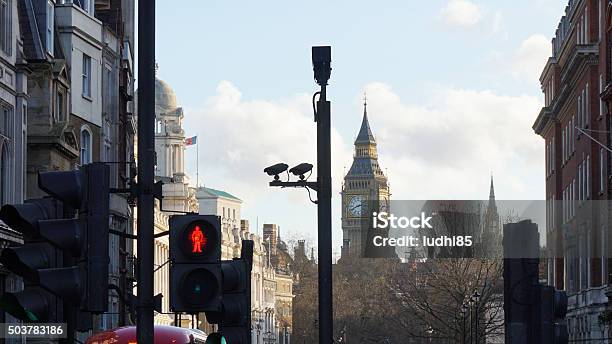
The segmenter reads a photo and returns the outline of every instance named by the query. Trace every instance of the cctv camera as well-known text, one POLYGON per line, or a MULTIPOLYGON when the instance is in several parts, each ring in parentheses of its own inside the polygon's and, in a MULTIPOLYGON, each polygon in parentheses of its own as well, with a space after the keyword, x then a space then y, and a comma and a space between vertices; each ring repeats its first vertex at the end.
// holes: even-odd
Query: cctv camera
POLYGON ((264 169, 264 172, 268 174, 270 176, 275 176, 275 179, 278 179, 278 175, 284 172, 288 169, 288 165, 284 163, 279 163, 268 167, 264 169))
POLYGON ((300 179, 304 179, 304 175, 309 172, 312 171, 313 165, 308 163, 302 163, 290 169, 289 172, 295 175, 300 177, 300 179))

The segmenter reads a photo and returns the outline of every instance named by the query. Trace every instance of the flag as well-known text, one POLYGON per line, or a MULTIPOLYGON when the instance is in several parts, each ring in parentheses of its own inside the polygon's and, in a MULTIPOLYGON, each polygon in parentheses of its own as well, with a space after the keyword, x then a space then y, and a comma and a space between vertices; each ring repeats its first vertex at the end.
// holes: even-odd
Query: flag
POLYGON ((197 136, 192 136, 194 137, 186 138, 185 141, 185 145, 188 146, 193 145, 197 143, 197 136))

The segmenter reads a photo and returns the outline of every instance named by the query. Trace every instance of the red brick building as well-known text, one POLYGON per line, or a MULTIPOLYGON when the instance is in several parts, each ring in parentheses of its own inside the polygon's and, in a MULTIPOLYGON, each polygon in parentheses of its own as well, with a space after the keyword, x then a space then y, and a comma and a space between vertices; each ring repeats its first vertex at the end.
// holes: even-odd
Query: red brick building
POLYGON ((611 266, 606 253, 609 247, 608 205, 600 200, 608 200, 612 191, 609 181, 610 153, 607 147, 611 147, 610 124, 611 115, 604 96, 612 83, 607 53, 611 47, 612 35, 610 23, 611 3, 607 0, 570 0, 556 30, 552 43, 552 53, 540 77, 545 103, 533 126, 534 131, 545 140, 545 175, 547 210, 546 240, 548 250, 555 258, 549 260, 548 281, 559 289, 565 289, 569 296, 568 326, 571 340, 583 341, 600 340, 604 330, 598 320, 599 315, 607 308, 607 297, 605 293, 611 266))

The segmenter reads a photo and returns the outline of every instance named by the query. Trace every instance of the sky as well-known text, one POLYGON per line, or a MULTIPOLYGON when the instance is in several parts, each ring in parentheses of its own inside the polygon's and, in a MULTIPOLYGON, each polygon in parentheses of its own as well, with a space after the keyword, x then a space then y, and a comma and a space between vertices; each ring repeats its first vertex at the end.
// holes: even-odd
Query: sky
MULTIPOLYGON (((544 102, 538 79, 550 52, 550 42, 567 1, 539 0, 498 0, 367 1, 357 0, 267 1, 187 0, 181 1, 157 0, 156 56, 159 66, 158 77, 172 85, 185 112, 184 127, 187 137, 198 135, 200 184, 229 192, 243 200, 241 217, 250 221, 251 231, 260 233, 263 223, 278 223, 283 238, 290 241, 302 238, 315 244, 317 231, 316 210, 304 189, 278 189, 268 187, 269 177, 262 172, 265 167, 281 161, 292 166, 302 162, 316 162, 316 131, 310 98, 318 88, 313 79, 310 50, 313 45, 332 45, 332 74, 327 94, 332 104, 333 250, 338 255, 342 241, 340 192, 342 180, 352 161, 353 142, 361 124, 364 92, 368 100, 368 117, 378 144, 379 162, 388 176, 393 200, 454 199, 487 199, 490 175, 494 176, 497 199, 544 199, 544 143, 531 128, 544 102)), ((186 154, 186 170, 194 181, 196 173, 196 149, 188 146, 186 154)))

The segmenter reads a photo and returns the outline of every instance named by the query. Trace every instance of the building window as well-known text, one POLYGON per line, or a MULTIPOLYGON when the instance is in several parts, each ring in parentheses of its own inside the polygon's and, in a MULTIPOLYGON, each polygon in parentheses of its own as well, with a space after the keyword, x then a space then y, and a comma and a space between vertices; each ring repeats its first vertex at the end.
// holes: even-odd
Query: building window
POLYGON ((588 7, 585 7, 584 14, 584 23, 583 21, 584 27, 583 31, 584 33, 584 43, 587 44, 588 44, 590 40, 589 33, 588 14, 588 7))
POLYGON ((582 163, 578 166, 578 200, 581 201, 583 200, 583 189, 582 185, 583 177, 582 179, 583 174, 582 163))
POLYGON ((562 162, 564 162, 566 157, 566 146, 565 133, 565 129, 562 129, 562 162))
POLYGON ((81 131, 81 140, 80 161, 81 165, 89 164, 92 160, 92 140, 90 131, 84 127, 81 131))
POLYGON ((9 202, 9 197, 10 173, 11 169, 9 165, 10 165, 10 159, 8 145, 8 141, 3 139, 2 143, 2 147, 0 151, 1 156, 0 157, 0 200, 3 204, 9 202))
POLYGON ((570 138, 571 152, 573 153, 575 150, 575 130, 574 126, 575 124, 574 119, 574 115, 571 120, 570 118, 569 128, 570 134, 570 138))
POLYGON ((83 54, 82 69, 82 95, 85 97, 90 98, 91 96, 91 57, 85 54, 83 54))
POLYGON ((0 135, 4 136, 5 138, 9 138, 13 136, 10 133, 10 122, 12 115, 12 110, 13 109, 8 106, 6 106, 0 105, 0 135))
POLYGON ((47 4, 46 33, 46 42, 47 52, 53 56, 54 46, 54 4, 50 0, 47 4))
POLYGON ((598 3, 598 37, 600 41, 602 37, 603 26, 602 28, 602 15, 604 14, 603 11, 603 0, 599 0, 598 3))
POLYGON ((552 150, 551 159, 551 169, 554 173, 555 169, 555 155, 556 151, 555 144, 555 138, 553 135, 552 141, 552 145, 551 152, 552 150))
POLYGON ((606 226, 602 223, 601 230, 600 238, 601 250, 601 273, 602 283, 606 283, 607 279, 606 267, 607 263, 606 254, 606 226))
POLYGON ((113 111, 113 81, 111 67, 107 64, 104 69, 105 74, 104 81, 105 85, 104 90, 104 97, 103 101, 104 111, 108 114, 106 115, 112 116, 114 112, 113 111))
POLYGON ((586 191, 586 198, 584 199, 589 199, 590 197, 590 176, 591 172, 590 167, 590 155, 587 155, 586 162, 586 167, 585 178, 586 188, 585 193, 586 191))
MULTIPOLYGON (((604 112, 604 103, 602 98, 600 96, 599 98, 599 115, 602 116, 603 116, 604 112)), ((600 74, 599 79, 599 94, 603 93, 603 88, 604 84, 603 79, 603 74, 600 74)))
POLYGON ((550 165, 549 160, 550 162, 550 157, 549 153, 550 145, 548 142, 546 142, 545 147, 545 152, 546 170, 546 175, 549 176, 550 174, 550 165))
POLYGON ((575 177, 572 181, 572 184, 570 188, 570 198, 572 202, 571 211, 571 216, 573 217, 575 213, 576 202, 573 201, 575 201, 576 187, 576 180, 575 177))
POLYGON ((600 193, 604 193, 605 181, 605 173, 604 160, 605 158, 604 153, 604 149, 600 147, 599 157, 600 173, 600 193))
POLYGON ((7 54, 11 54, 12 42, 12 24, 11 7, 10 0, 0 0, 0 49, 7 54))
POLYGON ((589 91, 589 83, 587 83, 585 89, 585 108, 586 118, 586 122, 584 127, 587 128, 590 126, 590 110, 589 91))
POLYGON ((84 7, 85 11, 88 13, 93 16, 94 15, 94 11, 93 0, 82 0, 84 7))
POLYGON ((64 93, 60 91, 57 92, 56 107, 56 121, 61 122, 65 121, 65 106, 66 106, 64 93))

